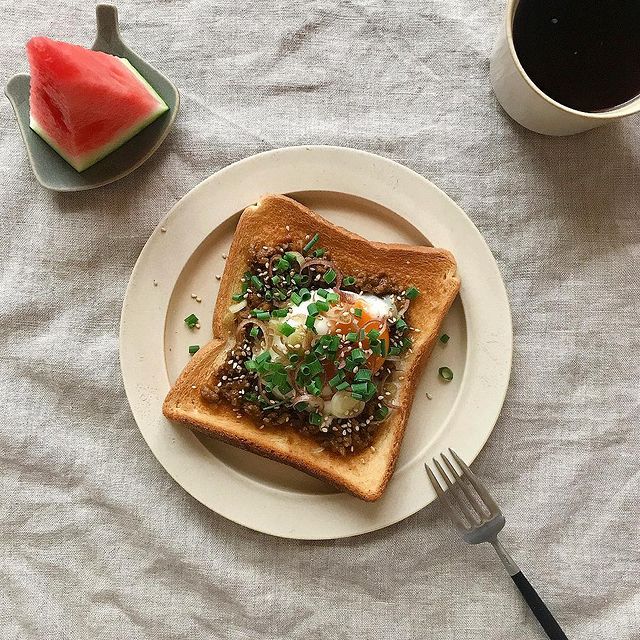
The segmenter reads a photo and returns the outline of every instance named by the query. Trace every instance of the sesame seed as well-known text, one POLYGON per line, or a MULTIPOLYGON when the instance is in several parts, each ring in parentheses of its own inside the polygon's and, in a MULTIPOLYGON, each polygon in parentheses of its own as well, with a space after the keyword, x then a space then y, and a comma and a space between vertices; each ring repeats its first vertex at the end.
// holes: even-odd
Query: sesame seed
POLYGON ((191 297, 192 299, 196 299, 197 295, 195 293, 191 293, 191 297))
POLYGON ((216 274, 218 275, 215 276, 216 280, 220 280, 221 279, 221 275, 216 274))
POLYGON ((225 375, 223 375, 222 378, 223 381, 225 381, 229 378, 225 375))
POLYGON ((308 233, 305 237, 306 240, 309 240, 310 239, 310 235, 308 233))
POLYGON ((197 298, 196 296, 196 302, 200 303, 202 302, 202 298, 198 296, 197 298))
POLYGON ((192 389, 197 389, 197 385, 194 384, 192 385, 191 386, 192 389))
POLYGON ((290 226, 288 225, 286 225, 285 229, 288 231, 290 231, 290 226))
POLYGON ((195 327, 196 329, 200 329, 201 327, 200 323, 196 323, 195 327))
POLYGON ((432 400, 433 398, 433 396, 428 392, 427 391, 426 396, 429 400, 432 400))
POLYGON ((383 397, 385 396, 381 395, 377 397, 378 400, 382 400, 385 398, 383 397))
POLYGON ((370 448, 374 453, 376 450, 376 448, 372 445, 371 444, 370 448))
POLYGON ((153 286, 157 286, 156 287, 158 286, 158 282, 155 280, 153 280, 153 286))
POLYGON ((229 256, 225 253, 223 253, 222 256, 223 259, 225 259, 229 256))

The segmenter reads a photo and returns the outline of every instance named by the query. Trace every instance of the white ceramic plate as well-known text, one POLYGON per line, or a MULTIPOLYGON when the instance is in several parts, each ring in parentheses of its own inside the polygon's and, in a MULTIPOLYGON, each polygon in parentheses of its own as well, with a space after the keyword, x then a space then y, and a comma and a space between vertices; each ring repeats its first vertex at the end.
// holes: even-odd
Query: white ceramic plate
POLYGON ((195 498, 223 516, 253 529, 277 536, 305 539, 328 539, 362 534, 395 523, 429 504, 436 497, 425 475, 423 462, 452 446, 469 463, 475 458, 491 432, 502 405, 509 380, 512 351, 511 317, 505 288, 493 256, 474 224, 452 200, 425 178, 393 161, 353 149, 317 146, 285 148, 256 155, 221 170, 197 186, 177 203, 147 241, 132 274, 123 304, 120 338, 120 357, 126 393, 139 428, 155 456, 176 481, 195 498), (165 419, 161 411, 163 398, 189 358, 188 345, 205 343, 210 339, 212 314, 224 261, 241 210, 267 193, 287 193, 334 222, 374 240, 434 245, 451 250, 456 257, 462 284, 460 294, 445 321, 443 331, 452 337, 446 345, 437 344, 420 382, 395 473, 383 497, 375 503, 364 503, 296 470, 194 433, 165 419), (189 330, 182 319, 194 311, 201 321, 201 330, 189 330), (453 383, 438 379, 437 368, 447 365, 455 372, 453 383), (203 298, 200 304, 191 297, 192 292, 203 298))

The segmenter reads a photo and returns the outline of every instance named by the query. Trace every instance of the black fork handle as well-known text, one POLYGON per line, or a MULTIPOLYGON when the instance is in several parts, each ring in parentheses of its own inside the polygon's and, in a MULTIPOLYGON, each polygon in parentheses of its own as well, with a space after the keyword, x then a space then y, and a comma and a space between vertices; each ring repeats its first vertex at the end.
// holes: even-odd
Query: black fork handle
POLYGON ((521 571, 517 571, 511 578, 523 596, 532 611, 546 633, 551 640, 568 640, 566 635, 540 596, 521 571))

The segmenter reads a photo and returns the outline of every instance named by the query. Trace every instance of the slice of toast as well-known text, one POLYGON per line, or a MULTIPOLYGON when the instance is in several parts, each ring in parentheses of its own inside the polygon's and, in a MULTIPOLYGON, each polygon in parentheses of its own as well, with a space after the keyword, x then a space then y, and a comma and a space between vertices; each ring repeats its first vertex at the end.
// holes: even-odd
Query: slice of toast
POLYGON ((419 375, 438 337, 441 324, 459 289, 455 259, 448 251, 429 247, 371 242, 326 220, 292 199, 278 195, 267 195, 241 215, 228 256, 214 312, 212 341, 198 351, 185 368, 166 397, 163 407, 163 415, 211 436, 294 467, 319 478, 366 501, 376 501, 382 494, 394 470, 419 375), (224 363, 226 355, 234 340, 235 318, 228 308, 251 259, 251 251, 255 244, 275 246, 285 238, 300 240, 319 232, 322 245, 331 252, 333 262, 344 273, 390 273, 401 289, 412 285, 420 289, 420 295, 412 301, 405 317, 411 326, 419 330, 412 335, 414 348, 402 358, 403 379, 395 401, 399 405, 378 428, 373 445, 359 453, 343 455, 322 449, 317 441, 287 426, 271 426, 262 430, 248 415, 242 414, 223 401, 213 404, 202 400, 199 390, 224 363))

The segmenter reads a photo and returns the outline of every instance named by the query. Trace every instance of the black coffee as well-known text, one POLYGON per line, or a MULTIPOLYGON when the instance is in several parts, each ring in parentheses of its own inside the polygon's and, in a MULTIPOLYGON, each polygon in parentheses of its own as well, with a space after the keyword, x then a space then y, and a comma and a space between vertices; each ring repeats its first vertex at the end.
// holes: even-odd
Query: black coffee
POLYGON ((534 83, 547 95, 566 106, 588 112, 607 110, 626 103, 640 94, 640 0, 520 0, 514 17, 513 32, 515 49, 523 68, 534 83))

